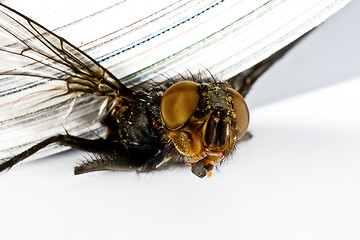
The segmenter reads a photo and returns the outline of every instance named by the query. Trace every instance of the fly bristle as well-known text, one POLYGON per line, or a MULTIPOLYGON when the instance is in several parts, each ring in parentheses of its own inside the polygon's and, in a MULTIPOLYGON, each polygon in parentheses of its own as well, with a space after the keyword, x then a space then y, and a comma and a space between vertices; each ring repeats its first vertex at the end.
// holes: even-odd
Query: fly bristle
POLYGON ((74 174, 76 175, 94 171, 98 171, 105 170, 110 166, 115 159, 113 157, 104 155, 92 154, 88 154, 88 156, 85 156, 80 165, 79 165, 74 168, 74 174))

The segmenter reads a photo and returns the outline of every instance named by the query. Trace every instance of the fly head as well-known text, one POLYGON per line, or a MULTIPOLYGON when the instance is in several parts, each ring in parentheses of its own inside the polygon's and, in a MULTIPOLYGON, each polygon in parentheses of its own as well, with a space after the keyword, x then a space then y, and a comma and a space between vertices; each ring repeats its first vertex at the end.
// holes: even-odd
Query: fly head
POLYGON ((246 103, 240 94, 234 90, 215 83, 197 83, 189 81, 182 81, 175 84, 165 91, 161 101, 161 115, 166 131, 176 148, 184 157, 186 163, 190 165, 194 174, 200 177, 211 176, 211 172, 215 165, 223 161, 229 155, 235 144, 246 132, 249 122, 249 112, 246 103))

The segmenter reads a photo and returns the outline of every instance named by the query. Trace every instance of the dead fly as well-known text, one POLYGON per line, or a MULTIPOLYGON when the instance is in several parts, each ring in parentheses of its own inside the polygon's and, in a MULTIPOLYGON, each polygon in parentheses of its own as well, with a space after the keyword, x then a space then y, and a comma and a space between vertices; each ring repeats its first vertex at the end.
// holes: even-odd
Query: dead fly
POLYGON ((246 132, 249 122, 249 114, 247 106, 243 99, 256 79, 289 49, 293 44, 288 46, 255 66, 224 82, 220 82, 212 77, 206 78, 200 76, 180 77, 157 83, 146 82, 132 90, 118 81, 115 76, 78 48, 25 16, 1 4, 0 15, 5 24, 0 25, 1 31, 18 42, 0 48, 1 61, 18 61, 18 66, 13 66, 13 69, 1 70, 0 77, 19 76, 26 78, 38 77, 51 81, 60 81, 64 83, 63 92, 50 100, 70 95, 92 94, 106 99, 99 121, 108 129, 106 137, 92 140, 67 134, 53 136, 38 143, 0 165, 0 171, 10 168, 50 144, 54 143, 94 153, 92 158, 75 168, 75 174, 105 170, 135 170, 141 172, 147 172, 180 163, 190 166, 193 173, 199 177, 210 176, 213 168, 227 157, 246 132), (41 73, 56 71, 61 74, 49 76, 41 73), (32 69, 24 72, 24 68, 32 69), (136 89, 148 89, 147 91, 136 89))

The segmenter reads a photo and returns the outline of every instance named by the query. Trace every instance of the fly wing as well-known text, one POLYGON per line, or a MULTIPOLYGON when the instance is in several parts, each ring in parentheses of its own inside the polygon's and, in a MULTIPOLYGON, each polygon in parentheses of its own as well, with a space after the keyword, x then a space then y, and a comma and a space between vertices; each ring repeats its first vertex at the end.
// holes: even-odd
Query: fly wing
MULTIPOLYGON (((81 110, 75 112, 68 122, 76 121, 79 128, 79 121, 89 122, 96 120, 98 116, 87 116, 87 112, 94 112, 85 109, 100 107, 103 101, 123 97, 131 98, 132 91, 119 82, 112 74, 83 52, 64 39, 58 36, 27 17, 4 5, 0 4, 0 132, 1 137, 0 144, 0 160, 8 158, 51 134, 59 134, 59 131, 64 132, 64 125, 50 133, 55 125, 65 124, 65 120, 74 105, 81 110)), ((66 131, 72 126, 65 126, 66 131)))
POLYGON ((64 39, 60 37, 23 15, 1 4, 0 13, 1 42, 0 55, 1 59, 6 59, 6 64, 1 64, 0 69, 1 81, 9 76, 14 77, 26 77, 37 78, 43 82, 48 81, 60 80, 66 83, 68 93, 72 93, 79 92, 105 96, 124 95, 128 95, 132 92, 122 84, 118 82, 114 76, 91 58, 64 39))
POLYGON ((253 85, 260 76, 264 73, 274 64, 280 59, 289 51, 300 41, 310 33, 308 33, 303 36, 284 47, 267 58, 256 64, 250 68, 242 72, 227 80, 227 81, 232 87, 234 89, 240 93, 244 97, 245 97, 253 85))

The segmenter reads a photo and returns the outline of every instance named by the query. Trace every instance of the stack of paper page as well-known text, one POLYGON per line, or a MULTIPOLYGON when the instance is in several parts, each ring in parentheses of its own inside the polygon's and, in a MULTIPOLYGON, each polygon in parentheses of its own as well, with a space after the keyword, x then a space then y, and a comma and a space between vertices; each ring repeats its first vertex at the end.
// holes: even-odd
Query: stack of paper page
MULTIPOLYGON (((246 0, 240 1, 218 0, 192 0, 152 1, 136 0, 128 1, 112 0, 100 1, 64 0, 55 4, 44 0, 25 1, 21 0, 3 1, 2 2, 34 20, 81 49, 110 71, 122 82, 129 87, 150 79, 158 81, 189 71, 195 73, 208 71, 221 80, 225 80, 252 66, 301 36, 318 25, 344 6, 349 0, 246 0)), ((5 75, 0 75, 0 159, 4 160, 24 150, 43 139, 67 131, 71 134, 92 138, 104 134, 104 130, 97 121, 99 109, 103 100, 96 97, 79 97, 76 102, 55 100, 43 104, 42 99, 48 99, 52 93, 44 89, 45 84, 40 84, 38 79, 27 78, 13 79, 5 75), (36 102, 40 104, 30 104, 36 102)), ((0 7, 0 49, 17 43, 5 30, 9 21, 6 11, 0 7)), ((48 155, 65 148, 48 148, 38 154, 37 157, 48 155)), ((12 69, 5 64, 12 59, 1 59, 2 73, 12 69)))

